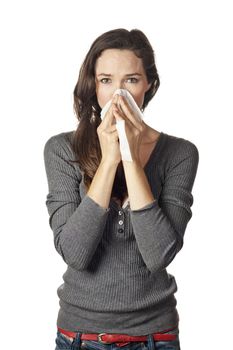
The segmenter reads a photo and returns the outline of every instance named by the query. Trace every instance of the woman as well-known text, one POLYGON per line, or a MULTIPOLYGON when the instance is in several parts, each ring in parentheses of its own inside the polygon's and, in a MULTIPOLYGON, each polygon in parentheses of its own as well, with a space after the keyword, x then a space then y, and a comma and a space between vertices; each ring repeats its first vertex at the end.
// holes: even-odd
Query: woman
POLYGON ((49 222, 54 234, 55 247, 66 263, 68 268, 63 276, 64 282, 58 289, 60 308, 57 321, 56 349, 100 349, 119 348, 180 349, 178 324, 179 320, 174 294, 177 289, 174 277, 168 274, 166 269, 183 245, 183 237, 188 222, 192 215, 191 209, 193 198, 191 193, 198 165, 198 151, 195 145, 189 141, 153 129, 142 120, 137 119, 126 98, 114 93, 118 89, 127 90, 134 99, 138 107, 143 111, 158 89, 160 82, 154 60, 153 50, 146 36, 139 30, 116 29, 103 34, 94 41, 81 67, 78 81, 74 91, 74 105, 79 123, 76 131, 66 132, 53 136, 45 143, 44 156, 49 190, 46 203, 50 217, 49 222), (125 131, 132 160, 123 160, 116 123, 123 120, 125 124, 125 131), (103 108, 111 100, 110 106, 102 120, 100 115, 103 108))

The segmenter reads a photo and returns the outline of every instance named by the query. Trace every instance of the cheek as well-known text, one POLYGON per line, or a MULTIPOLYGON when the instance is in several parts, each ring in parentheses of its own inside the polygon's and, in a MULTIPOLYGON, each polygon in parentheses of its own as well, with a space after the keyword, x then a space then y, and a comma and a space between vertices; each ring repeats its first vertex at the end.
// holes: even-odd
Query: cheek
POLYGON ((129 89, 129 91, 133 97, 135 101, 139 107, 140 108, 142 107, 144 100, 145 94, 148 89, 148 84, 144 84, 140 86, 131 87, 131 89, 129 89))
POLYGON ((135 92, 133 93, 133 92, 131 93, 135 101, 139 107, 140 108, 142 107, 144 99, 144 92, 136 93, 135 92))
POLYGON ((104 106, 108 101, 112 99, 113 94, 114 90, 113 92, 109 91, 110 90, 103 87, 97 87, 96 90, 96 94, 98 103, 101 108, 105 107, 104 106))

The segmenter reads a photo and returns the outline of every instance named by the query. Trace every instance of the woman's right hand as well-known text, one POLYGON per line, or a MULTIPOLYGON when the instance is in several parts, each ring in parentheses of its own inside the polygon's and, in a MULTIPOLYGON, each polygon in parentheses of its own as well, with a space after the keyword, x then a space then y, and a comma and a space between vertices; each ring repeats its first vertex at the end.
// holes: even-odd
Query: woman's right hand
POLYGON ((116 127, 116 120, 113 114, 114 103, 115 103, 117 99, 118 98, 114 97, 111 104, 109 109, 106 113, 100 125, 98 126, 97 131, 98 136, 100 144, 102 155, 102 162, 106 162, 109 164, 114 165, 118 165, 121 160, 121 156, 119 142, 118 133, 116 127))

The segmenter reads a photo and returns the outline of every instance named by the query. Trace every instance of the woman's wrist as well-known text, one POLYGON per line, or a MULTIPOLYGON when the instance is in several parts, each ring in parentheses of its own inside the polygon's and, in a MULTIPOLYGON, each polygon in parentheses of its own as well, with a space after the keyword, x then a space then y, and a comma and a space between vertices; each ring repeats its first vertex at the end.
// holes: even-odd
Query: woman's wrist
POLYGON ((106 169, 112 170, 117 169, 118 165, 119 165, 120 161, 110 160, 102 158, 100 162, 99 167, 102 167, 106 169))
POLYGON ((108 208, 114 180, 117 169, 117 164, 113 164, 110 162, 102 160, 99 166, 93 179, 87 194, 97 203, 104 208, 108 208))
POLYGON ((123 164, 126 180, 129 197, 131 210, 136 210, 141 208, 150 203, 155 199, 153 195, 144 170, 139 161, 124 161, 123 164))
POLYGON ((143 168, 141 163, 140 160, 135 160, 137 159, 130 161, 122 161, 123 165, 124 168, 127 169, 141 169, 143 168))

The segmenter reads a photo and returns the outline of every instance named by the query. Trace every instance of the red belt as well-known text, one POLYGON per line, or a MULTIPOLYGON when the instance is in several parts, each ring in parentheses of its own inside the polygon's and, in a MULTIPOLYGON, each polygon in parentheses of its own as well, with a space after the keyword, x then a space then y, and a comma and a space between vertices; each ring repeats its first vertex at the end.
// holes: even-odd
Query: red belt
MULTIPOLYGON (((97 334, 90 334, 92 333, 87 334, 81 333, 80 339, 83 340, 97 341, 102 343, 105 344, 118 343, 122 345, 131 342, 143 342, 148 341, 148 337, 146 336, 133 336, 122 334, 109 334, 105 333, 97 334)), ((176 335, 174 334, 156 333, 152 334, 154 340, 157 341, 169 341, 176 340, 176 335)), ((72 332, 62 329, 58 327, 58 330, 63 334, 69 337, 74 338, 76 337, 77 333, 78 332, 72 332)), ((167 332, 173 329, 168 329, 170 330, 164 331, 167 332)))

